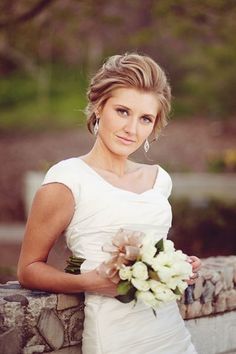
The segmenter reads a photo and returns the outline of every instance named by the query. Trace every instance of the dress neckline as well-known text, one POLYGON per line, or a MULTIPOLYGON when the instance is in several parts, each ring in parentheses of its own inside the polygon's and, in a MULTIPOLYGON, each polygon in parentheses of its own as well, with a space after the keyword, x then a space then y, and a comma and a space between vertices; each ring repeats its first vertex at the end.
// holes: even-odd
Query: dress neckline
POLYGON ((109 182, 103 177, 93 168, 80 157, 77 158, 77 159, 82 162, 83 165, 91 172, 96 176, 105 184, 117 190, 119 190, 123 192, 128 193, 139 196, 154 191, 156 188, 157 181, 159 180, 161 171, 161 166, 157 165, 158 166, 154 182, 152 187, 143 192, 139 193, 128 190, 115 186, 111 183, 109 182))

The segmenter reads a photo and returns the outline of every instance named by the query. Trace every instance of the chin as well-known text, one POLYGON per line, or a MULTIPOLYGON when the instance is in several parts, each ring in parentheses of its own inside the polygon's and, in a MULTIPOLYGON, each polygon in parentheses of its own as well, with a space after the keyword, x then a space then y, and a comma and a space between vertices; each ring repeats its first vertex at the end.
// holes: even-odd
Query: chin
POLYGON ((118 156, 125 157, 127 157, 136 151, 138 149, 136 149, 129 147, 130 148, 123 146, 125 147, 118 146, 120 147, 111 146, 113 147, 109 147, 109 150, 114 154, 118 156))

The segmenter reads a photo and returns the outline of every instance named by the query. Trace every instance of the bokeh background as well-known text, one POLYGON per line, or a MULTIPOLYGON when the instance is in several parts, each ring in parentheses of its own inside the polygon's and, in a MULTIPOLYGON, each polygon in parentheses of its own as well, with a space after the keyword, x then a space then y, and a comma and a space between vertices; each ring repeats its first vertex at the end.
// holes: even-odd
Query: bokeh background
MULTIPOLYGON (((90 78, 106 57, 119 53, 136 51, 152 56, 165 70, 172 86, 173 106, 169 124, 156 144, 152 145, 148 159, 140 150, 134 158, 145 163, 159 163, 173 176, 177 173, 189 174, 194 173, 198 176, 220 176, 223 188, 226 184, 224 176, 229 176, 233 182, 236 170, 236 123, 235 119, 236 107, 235 93, 236 81, 236 2, 232 0, 122 0, 21 0, 1 0, 0 7, 0 181, 0 282, 16 278, 15 271, 25 222, 27 215, 25 197, 25 177, 28 171, 40 171, 44 173, 50 165, 62 159, 86 153, 93 144, 93 138, 87 131, 85 125, 86 88, 90 78)), ((203 257, 221 254, 236 254, 236 210, 235 191, 233 187, 230 199, 222 193, 220 198, 204 197, 196 202, 191 197, 191 193, 183 198, 170 198, 173 209, 173 227, 169 236, 186 252, 203 257)), ((66 261, 67 251, 61 240, 59 246, 52 254, 52 262, 59 266, 66 261)))

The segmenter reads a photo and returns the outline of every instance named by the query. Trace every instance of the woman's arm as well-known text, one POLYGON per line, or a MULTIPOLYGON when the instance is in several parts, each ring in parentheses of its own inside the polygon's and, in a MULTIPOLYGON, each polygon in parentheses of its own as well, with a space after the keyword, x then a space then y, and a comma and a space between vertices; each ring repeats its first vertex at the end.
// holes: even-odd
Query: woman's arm
POLYGON ((95 270, 83 274, 75 275, 62 272, 47 264, 46 263, 49 252, 58 238, 66 228, 73 216, 75 204, 73 196, 71 192, 65 185, 58 183, 52 183, 42 186, 37 192, 33 202, 30 214, 28 219, 20 256, 18 264, 18 278, 22 286, 33 289, 39 289, 53 292, 76 293, 85 291, 94 292, 110 296, 117 296, 116 285, 109 280, 100 277, 95 270))

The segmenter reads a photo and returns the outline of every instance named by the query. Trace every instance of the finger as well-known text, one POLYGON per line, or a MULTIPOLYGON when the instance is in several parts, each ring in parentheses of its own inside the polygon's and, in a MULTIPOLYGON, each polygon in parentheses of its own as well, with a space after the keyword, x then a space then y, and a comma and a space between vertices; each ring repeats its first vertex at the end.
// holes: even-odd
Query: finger
POLYGON ((197 275, 198 276, 193 276, 187 280, 187 284, 190 285, 194 284, 194 282, 195 284, 199 276, 197 275))
POLYGON ((199 266, 194 266, 193 268, 193 272, 198 272, 201 268, 201 266, 197 265, 199 266))
POLYGON ((197 269, 199 269, 200 268, 202 263, 200 259, 198 257, 194 256, 189 256, 187 260, 188 260, 189 264, 190 262, 194 270, 197 269))
POLYGON ((200 275, 199 272, 193 272, 193 275, 189 278, 191 279, 195 279, 199 278, 200 275))
POLYGON ((110 277, 110 281, 114 283, 114 284, 118 284, 120 280, 120 278, 118 274, 114 275, 111 279, 110 277))
POLYGON ((194 256, 189 256, 188 259, 191 260, 192 263, 198 262, 196 263, 201 263, 201 261, 198 257, 194 256))

